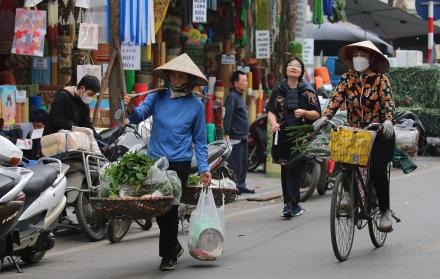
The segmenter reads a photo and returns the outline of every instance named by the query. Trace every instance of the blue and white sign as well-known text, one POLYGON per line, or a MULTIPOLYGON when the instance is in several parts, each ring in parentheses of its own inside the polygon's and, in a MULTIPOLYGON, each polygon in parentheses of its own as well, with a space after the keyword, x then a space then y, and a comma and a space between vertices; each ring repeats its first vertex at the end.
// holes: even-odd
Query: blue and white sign
MULTIPOLYGON (((416 2, 415 2, 417 14, 423 18, 424 20, 428 20, 428 5, 429 1, 427 0, 416 0, 416 2)), ((434 21, 440 19, 440 0, 433 0, 434 4, 434 21)))

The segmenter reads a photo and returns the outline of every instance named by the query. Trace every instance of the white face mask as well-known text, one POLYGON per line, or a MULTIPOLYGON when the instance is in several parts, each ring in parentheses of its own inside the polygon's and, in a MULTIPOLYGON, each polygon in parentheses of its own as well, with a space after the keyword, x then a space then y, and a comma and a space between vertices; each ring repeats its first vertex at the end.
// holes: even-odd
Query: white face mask
POLYGON ((86 95, 84 96, 82 96, 81 99, 85 104, 90 104, 92 100, 92 98, 86 95))
POLYGON ((363 57, 353 57, 353 66, 356 71, 361 72, 365 71, 370 65, 369 66, 369 61, 367 58, 363 57))

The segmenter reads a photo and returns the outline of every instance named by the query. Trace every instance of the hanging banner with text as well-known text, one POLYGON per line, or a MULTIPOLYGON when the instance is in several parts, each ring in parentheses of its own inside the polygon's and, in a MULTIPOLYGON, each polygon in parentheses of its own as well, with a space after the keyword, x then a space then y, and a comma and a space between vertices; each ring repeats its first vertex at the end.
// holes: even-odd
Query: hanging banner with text
POLYGON ((122 61, 124 70, 141 70, 141 46, 128 42, 123 42, 121 45, 122 61))
POLYGON ((207 21, 207 0, 193 0, 193 11, 192 18, 194 23, 206 23, 207 21))
POLYGON ((256 48, 256 58, 259 59, 269 59, 270 57, 270 34, 269 30, 257 30, 256 32, 255 30, 256 48))
POLYGON ((314 62, 314 39, 304 39, 303 42, 303 61, 305 65, 312 66, 313 68, 314 62))

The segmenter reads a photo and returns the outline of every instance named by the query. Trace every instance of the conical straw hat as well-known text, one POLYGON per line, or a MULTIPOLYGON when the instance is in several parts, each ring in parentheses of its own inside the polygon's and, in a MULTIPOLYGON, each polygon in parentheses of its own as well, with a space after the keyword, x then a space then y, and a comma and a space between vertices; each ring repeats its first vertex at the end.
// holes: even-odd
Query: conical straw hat
POLYGON ((373 58, 370 62, 372 69, 379 73, 384 73, 389 71, 390 67, 389 61, 377 47, 370 41, 364 41, 348 45, 341 48, 338 53, 339 57, 343 64, 344 64, 351 69, 353 69, 353 64, 352 60, 354 51, 360 49, 367 51, 373 54, 373 58))
POLYGON ((170 79, 169 75, 171 71, 175 71, 179 72, 186 73, 194 77, 191 84, 195 86, 203 86, 208 84, 208 81, 205 76, 198 67, 191 59, 186 53, 185 53, 173 59, 167 63, 153 70, 152 74, 163 79, 168 80, 170 79))

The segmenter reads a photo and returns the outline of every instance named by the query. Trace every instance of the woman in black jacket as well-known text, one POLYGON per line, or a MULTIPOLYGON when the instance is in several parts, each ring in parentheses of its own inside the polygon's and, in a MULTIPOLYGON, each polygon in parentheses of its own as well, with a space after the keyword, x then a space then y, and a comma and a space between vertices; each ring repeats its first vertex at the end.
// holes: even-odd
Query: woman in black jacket
POLYGON ((77 87, 73 86, 69 86, 57 92, 54 101, 51 106, 51 108, 46 126, 44 130, 44 135, 55 133, 61 130, 71 130, 73 126, 92 128, 93 129, 90 117, 90 112, 89 105, 91 98, 99 92, 100 92, 100 82, 95 76, 87 75, 80 80, 77 87))
POLYGON ((293 126, 309 124, 320 117, 321 110, 317 94, 310 85, 303 80, 305 69, 303 62, 297 57, 290 58, 284 68, 286 79, 281 82, 273 91, 266 108, 268 112, 268 120, 272 127, 274 134, 272 149, 272 154, 273 162, 281 165, 282 191, 283 189, 284 206, 282 216, 288 219, 301 215, 303 211, 299 204, 300 188, 302 181, 305 163, 302 159, 291 164, 286 164, 290 161, 291 144, 287 139, 285 128, 289 126, 293 126))

